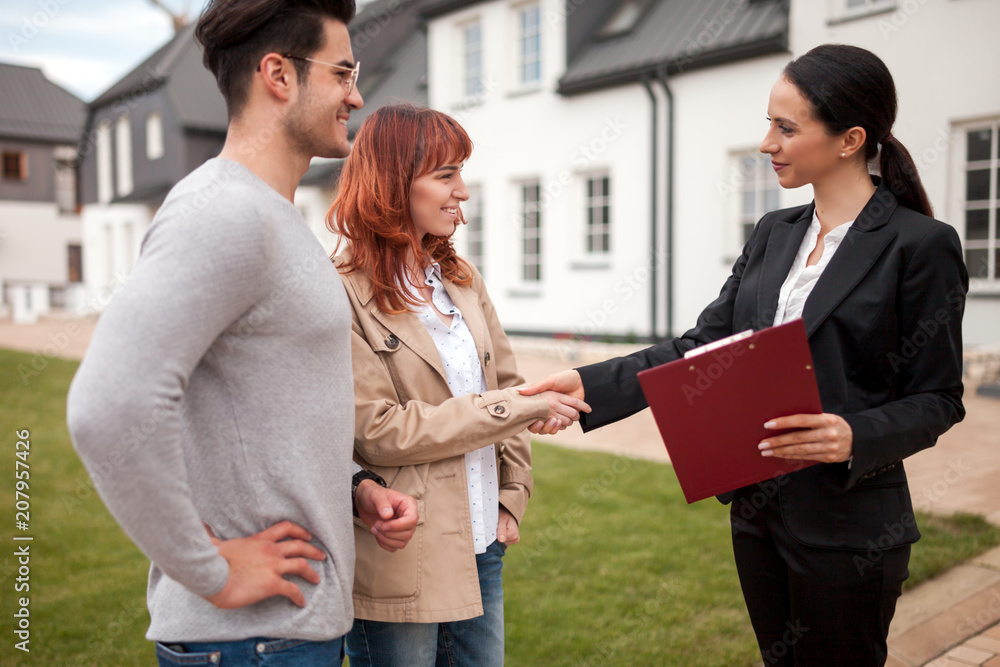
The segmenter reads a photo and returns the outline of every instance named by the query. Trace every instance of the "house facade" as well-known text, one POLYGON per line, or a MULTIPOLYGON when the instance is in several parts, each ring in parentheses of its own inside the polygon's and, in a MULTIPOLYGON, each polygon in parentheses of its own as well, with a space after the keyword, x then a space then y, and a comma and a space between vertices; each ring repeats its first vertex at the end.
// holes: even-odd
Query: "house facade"
POLYGON ((962 236, 973 281, 965 322, 966 341, 973 345, 1000 342, 1000 283, 997 214, 997 119, 1000 114, 1000 88, 978 82, 999 80, 1000 52, 990 48, 989 26, 1000 20, 1000 6, 987 0, 947 1, 826 0, 822 2, 750 0, 583 2, 551 0, 443 1, 427 7, 429 105, 457 116, 477 146, 463 173, 473 195, 466 209, 471 223, 456 234, 458 248, 481 266, 503 322, 516 333, 646 339, 683 333, 717 294, 755 221, 766 211, 810 202, 812 189, 782 190, 757 147, 764 133, 768 92, 787 61, 821 43, 842 42, 869 48, 887 61, 900 94, 900 114, 893 133, 912 151, 938 217, 954 225, 962 236))
POLYGON ((0 98, 0 158, 2 165, 0 176, 0 311, 11 315, 14 321, 29 323, 54 308, 76 309, 81 301, 83 273, 81 226, 78 208, 77 145, 86 117, 85 103, 67 91, 47 80, 39 69, 0 63, 0 90, 6 91, 0 98))
MULTIPOLYGON (((350 27, 365 108, 351 114, 350 133, 378 106, 399 101, 426 104, 455 116, 470 133, 476 148, 463 173, 472 197, 463 208, 469 223, 456 232, 456 246, 482 269, 503 323, 513 333, 624 340, 661 338, 685 332, 719 291, 754 224, 765 211, 809 202, 811 189, 782 190, 757 145, 765 132, 768 91, 788 61, 820 43, 843 42, 868 48, 884 59, 896 78, 901 110, 894 133, 913 153, 937 215, 959 230, 973 282, 964 323, 967 345, 1000 343, 1000 146, 1000 87, 985 84, 1000 76, 1000 51, 987 48, 1000 6, 988 0, 377 0, 366 5, 350 27)), ((95 101, 81 147, 83 207, 83 257, 91 296, 112 290, 126 278, 157 207, 171 185, 221 148, 226 124, 224 105, 188 28, 95 101)), ((296 194, 296 206, 329 252, 338 241, 324 224, 342 160, 316 160, 296 194)))
POLYGON ((193 37, 193 25, 179 31, 174 38, 91 103, 87 127, 80 144, 81 164, 83 247, 88 301, 102 307, 128 277, 140 250, 141 242, 169 189, 204 161, 218 154, 224 143, 227 121, 225 105, 211 74, 203 67, 201 52, 193 37))

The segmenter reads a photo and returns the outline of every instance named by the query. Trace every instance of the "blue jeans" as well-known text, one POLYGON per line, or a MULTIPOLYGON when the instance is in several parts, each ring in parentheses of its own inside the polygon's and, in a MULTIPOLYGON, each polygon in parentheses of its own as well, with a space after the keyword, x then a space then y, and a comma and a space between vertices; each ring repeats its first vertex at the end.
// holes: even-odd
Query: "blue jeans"
POLYGON ((504 662, 504 631, 502 573, 502 558, 507 546, 495 540, 484 554, 476 555, 484 615, 465 620, 437 623, 392 623, 355 619, 353 628, 346 637, 346 650, 352 667, 444 667, 456 665, 475 667, 502 667, 504 662))
POLYGON ((199 643, 155 643, 159 667, 202 666, 305 667, 341 667, 343 660, 343 637, 333 640, 321 642, 293 639, 252 638, 238 641, 199 643))

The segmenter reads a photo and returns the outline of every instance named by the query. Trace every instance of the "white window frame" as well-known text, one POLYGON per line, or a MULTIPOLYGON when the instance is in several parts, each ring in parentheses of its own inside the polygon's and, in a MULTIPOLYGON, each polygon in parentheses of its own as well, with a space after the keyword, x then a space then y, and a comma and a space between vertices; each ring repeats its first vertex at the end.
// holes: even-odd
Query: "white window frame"
POLYGON ((512 61, 516 63, 515 80, 515 89, 526 90, 533 90, 541 87, 544 74, 544 25, 542 8, 540 2, 532 2, 514 6, 514 22, 516 39, 515 46, 515 57, 512 61), (536 35, 538 39, 538 45, 534 60, 526 60, 525 44, 527 39, 536 35), (537 11, 538 19, 534 33, 526 33, 524 21, 525 16, 528 11, 537 11), (526 67, 537 63, 538 71, 537 78, 529 80, 525 78, 526 67))
POLYGON ((957 198, 957 211, 963 246, 963 254, 969 271, 971 292, 991 294, 1000 294, 1000 210, 1000 140, 1000 117, 988 120, 964 125, 958 128, 958 140, 959 172, 957 198), (967 184, 968 172, 989 169, 989 191, 987 200, 976 200, 976 204, 970 206, 967 196, 967 184), (991 130, 991 141, 988 159, 969 162, 967 135, 980 130, 991 130), (987 221, 986 239, 968 240, 968 211, 984 209, 981 201, 986 201, 987 221), (987 264, 985 268, 969 262, 968 252, 986 250, 987 264))
POLYGON ((541 179, 530 179, 517 182, 518 194, 518 215, 520 232, 519 237, 520 241, 519 254, 520 262, 519 281, 525 285, 537 285, 541 283, 544 277, 543 266, 543 229, 544 219, 542 203, 541 179), (531 201, 528 197, 529 188, 535 188, 535 200, 531 201), (536 241, 533 254, 528 252, 528 245, 532 240, 536 241))
POLYGON ((726 178, 722 183, 723 195, 731 197, 730 209, 733 221, 731 225, 731 238, 725 263, 731 263, 740 255, 753 228, 766 212, 781 209, 781 188, 768 156, 761 153, 756 149, 748 149, 732 153, 732 168, 726 178), (748 206, 747 196, 752 195, 752 206, 748 206), (748 166, 748 162, 752 162, 752 168, 748 166))
POLYGON ((161 111, 152 111, 146 117, 146 155, 148 160, 156 160, 162 158, 165 153, 164 135, 163 126, 163 115, 161 111))
POLYGON ((485 33, 481 19, 478 16, 470 20, 465 21, 458 26, 460 35, 459 44, 461 44, 461 75, 459 83, 460 98, 467 102, 472 101, 476 102, 482 99, 486 91, 485 78, 485 52, 484 43, 485 33), (479 37, 477 54, 479 58, 478 69, 473 69, 469 67, 470 52, 469 31, 474 28, 478 29, 479 37), (470 82, 475 82, 474 89, 470 89, 470 82))
POLYGON ((132 158, 132 139, 130 114, 126 113, 118 117, 115 123, 115 140, 117 188, 117 193, 119 197, 127 195, 133 191, 132 158))
POLYGON ((828 0, 829 6, 829 23, 837 23, 850 21, 888 12, 895 11, 898 5, 898 0, 828 0), (853 1, 859 2, 854 6, 849 5, 853 1))
POLYGON ((465 229, 466 249, 465 257, 479 270, 481 274, 485 275, 486 243, 486 237, 483 222, 483 187, 478 184, 466 184, 469 192, 469 198, 462 206, 463 214, 466 221, 465 229), (478 253, 473 251, 478 248, 478 253))
POLYGON ((611 252, 612 224, 613 215, 612 210, 611 179, 609 171, 592 172, 582 175, 583 181, 582 185, 584 218, 583 219, 583 242, 584 256, 589 258, 609 256, 611 252), (594 196, 591 185, 602 181, 606 182, 606 191, 602 194, 594 196), (594 221, 594 212, 601 209, 606 210, 607 220, 598 223, 594 221), (605 239, 603 244, 597 243, 596 239, 605 239), (601 245, 605 247, 595 247, 601 245))
POLYGON ((77 206, 77 178, 76 163, 78 155, 75 146, 57 146, 54 150, 53 155, 55 163, 55 199, 61 213, 75 213, 77 206))
POLYGON ((96 150, 98 202, 104 204, 109 203, 113 197, 113 174, 112 151, 111 122, 106 120, 99 123, 96 129, 96 150))

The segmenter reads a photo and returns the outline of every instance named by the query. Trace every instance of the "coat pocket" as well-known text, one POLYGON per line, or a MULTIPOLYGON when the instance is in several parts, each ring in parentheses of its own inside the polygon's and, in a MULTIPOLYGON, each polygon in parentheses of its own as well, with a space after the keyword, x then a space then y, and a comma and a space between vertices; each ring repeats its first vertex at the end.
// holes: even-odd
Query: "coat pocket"
POLYGON ((356 556, 354 590, 354 597, 389 603, 395 602, 402 603, 409 602, 419 597, 424 549, 422 544, 425 532, 425 509, 423 499, 418 499, 418 523, 413 536, 405 548, 392 553, 380 547, 368 528, 359 520, 355 518, 355 536, 356 556))

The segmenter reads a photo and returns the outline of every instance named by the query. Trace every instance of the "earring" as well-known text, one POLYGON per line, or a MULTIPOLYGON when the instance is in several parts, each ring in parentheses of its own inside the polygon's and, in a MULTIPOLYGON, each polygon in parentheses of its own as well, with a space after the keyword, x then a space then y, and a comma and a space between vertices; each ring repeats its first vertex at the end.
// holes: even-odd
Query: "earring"
POLYGON ((846 153, 842 153, 841 156, 843 158, 845 158, 846 157, 846 153))

